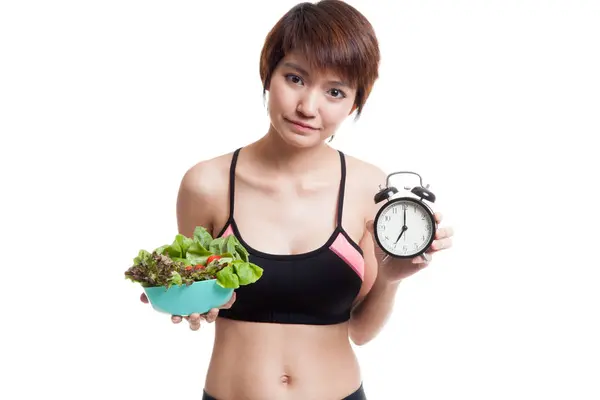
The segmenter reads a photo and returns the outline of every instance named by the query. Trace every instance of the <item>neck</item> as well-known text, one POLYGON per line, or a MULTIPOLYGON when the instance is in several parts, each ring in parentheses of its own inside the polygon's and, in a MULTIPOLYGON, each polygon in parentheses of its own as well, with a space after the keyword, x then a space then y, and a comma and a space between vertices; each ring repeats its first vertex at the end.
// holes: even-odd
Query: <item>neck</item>
POLYGON ((253 151, 260 163, 272 169, 282 172, 288 172, 292 174, 305 174, 318 169, 330 161, 330 157, 325 157, 334 150, 324 142, 312 147, 302 148, 292 146, 282 140, 278 133, 274 131, 273 127, 270 127, 268 133, 262 138, 249 147, 254 147, 253 151))

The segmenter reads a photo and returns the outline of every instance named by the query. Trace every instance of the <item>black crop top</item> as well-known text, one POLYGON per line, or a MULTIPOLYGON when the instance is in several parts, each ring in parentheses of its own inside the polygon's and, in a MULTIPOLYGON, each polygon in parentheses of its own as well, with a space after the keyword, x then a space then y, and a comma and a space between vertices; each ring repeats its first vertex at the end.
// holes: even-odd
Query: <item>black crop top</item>
POLYGON ((353 303, 361 288, 364 271, 364 262, 362 250, 349 236, 341 225, 346 175, 345 155, 340 151, 341 175, 337 211, 337 224, 329 239, 319 248, 306 253, 290 255, 275 255, 262 252, 253 248, 243 239, 234 218, 235 188, 235 170, 240 148, 233 153, 230 170, 229 193, 230 204, 228 221, 217 236, 226 236, 232 233, 248 251, 250 261, 263 269, 263 276, 255 283, 236 289, 236 300, 230 309, 221 309, 218 317, 246 321, 291 324, 307 324, 322 325, 339 323, 349 320, 353 303))

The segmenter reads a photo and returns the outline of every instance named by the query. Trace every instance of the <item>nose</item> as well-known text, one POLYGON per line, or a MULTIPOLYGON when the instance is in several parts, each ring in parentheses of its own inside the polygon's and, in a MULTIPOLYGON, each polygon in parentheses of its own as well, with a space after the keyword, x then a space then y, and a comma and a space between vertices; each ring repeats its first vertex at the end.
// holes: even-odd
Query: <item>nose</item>
POLYGON ((310 90, 306 90, 302 95, 299 100, 296 110, 302 115, 308 118, 312 118, 316 116, 318 108, 318 92, 310 90))

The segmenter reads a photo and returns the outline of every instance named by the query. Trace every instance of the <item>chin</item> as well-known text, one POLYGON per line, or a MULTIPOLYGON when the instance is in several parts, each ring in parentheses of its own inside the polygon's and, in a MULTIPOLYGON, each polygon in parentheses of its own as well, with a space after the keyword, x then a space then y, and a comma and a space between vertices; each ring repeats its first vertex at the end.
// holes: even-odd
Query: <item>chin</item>
POLYGON ((280 132, 280 136, 286 144, 299 148, 307 148, 314 147, 320 145, 323 141, 320 135, 316 133, 309 135, 298 134, 294 132, 284 130, 280 132))
POLYGON ((298 131, 289 126, 288 122, 282 121, 281 123, 276 125, 275 129, 278 133, 280 138, 287 144, 294 147, 303 148, 315 147, 322 143, 325 139, 323 136, 323 131, 306 132, 298 131))

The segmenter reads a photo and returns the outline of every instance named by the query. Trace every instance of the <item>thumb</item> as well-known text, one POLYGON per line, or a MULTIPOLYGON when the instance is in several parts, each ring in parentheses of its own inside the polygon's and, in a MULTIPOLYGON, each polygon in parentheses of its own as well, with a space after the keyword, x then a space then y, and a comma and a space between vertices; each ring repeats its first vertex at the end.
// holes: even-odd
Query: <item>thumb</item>
POLYGON ((368 220, 366 224, 366 227, 369 233, 372 235, 374 234, 374 221, 372 220, 368 220))

